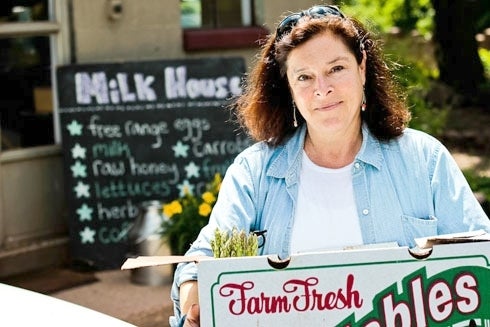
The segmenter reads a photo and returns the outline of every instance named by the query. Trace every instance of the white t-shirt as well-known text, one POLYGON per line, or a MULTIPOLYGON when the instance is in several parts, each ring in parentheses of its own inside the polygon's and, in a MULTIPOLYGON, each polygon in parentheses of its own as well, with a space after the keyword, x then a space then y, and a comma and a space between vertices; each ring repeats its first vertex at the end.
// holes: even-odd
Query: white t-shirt
POLYGON ((318 166, 309 159, 305 152, 303 152, 299 183, 299 187, 296 210, 291 242, 291 253, 305 252, 330 249, 340 249, 346 246, 355 246, 363 243, 354 195, 352 181, 352 169, 353 163, 338 169, 331 169, 318 166))

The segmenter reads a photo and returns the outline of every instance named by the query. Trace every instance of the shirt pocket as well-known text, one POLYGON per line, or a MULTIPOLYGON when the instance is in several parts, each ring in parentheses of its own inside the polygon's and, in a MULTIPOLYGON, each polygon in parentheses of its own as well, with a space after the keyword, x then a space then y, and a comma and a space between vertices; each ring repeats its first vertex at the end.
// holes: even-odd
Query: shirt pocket
POLYGON ((427 237, 437 235, 438 219, 434 216, 430 216, 427 218, 419 218, 406 215, 402 215, 401 220, 407 243, 411 247, 415 247, 415 238, 427 237))

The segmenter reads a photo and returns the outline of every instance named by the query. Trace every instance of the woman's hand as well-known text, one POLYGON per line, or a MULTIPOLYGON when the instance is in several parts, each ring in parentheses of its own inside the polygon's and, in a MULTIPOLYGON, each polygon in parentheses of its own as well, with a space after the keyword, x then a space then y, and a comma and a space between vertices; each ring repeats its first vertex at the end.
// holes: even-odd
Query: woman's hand
POLYGON ((200 325, 200 309, 198 304, 193 304, 188 311, 187 314, 183 327, 199 327, 200 325))
POLYGON ((180 284, 180 295, 182 314, 186 313, 187 315, 185 320, 182 327, 200 327, 200 309, 198 304, 198 288, 197 281, 188 281, 180 284))

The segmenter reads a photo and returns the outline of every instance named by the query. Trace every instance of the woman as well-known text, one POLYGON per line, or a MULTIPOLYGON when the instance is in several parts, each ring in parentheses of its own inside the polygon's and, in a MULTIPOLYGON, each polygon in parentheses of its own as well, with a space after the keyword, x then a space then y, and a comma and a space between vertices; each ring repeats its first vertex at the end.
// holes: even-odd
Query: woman
MULTIPOLYGON (((315 6, 305 11, 287 16, 264 46, 260 59, 251 73, 244 94, 235 102, 239 120, 257 142, 238 156, 225 175, 218 199, 209 222, 187 254, 212 255, 209 242, 215 229, 230 230, 234 227, 246 230, 267 230, 266 240, 260 254, 278 254, 280 258, 299 252, 338 248, 353 245, 396 242, 401 246, 414 247, 414 238, 479 229, 490 231, 490 223, 448 150, 439 142, 427 134, 407 128, 410 114, 394 83, 376 42, 358 20, 346 17, 335 6, 315 6)), ((193 263, 177 267, 172 295, 178 319, 184 313, 189 312, 185 326, 198 326, 196 267, 193 263)))

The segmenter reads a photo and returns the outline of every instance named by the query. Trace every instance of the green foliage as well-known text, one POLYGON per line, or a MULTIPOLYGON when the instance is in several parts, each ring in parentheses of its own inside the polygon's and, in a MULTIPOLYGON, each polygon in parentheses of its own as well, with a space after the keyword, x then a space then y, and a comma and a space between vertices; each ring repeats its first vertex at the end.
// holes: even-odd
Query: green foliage
POLYGON ((482 48, 479 48, 478 52, 481 60, 484 67, 486 77, 489 78, 490 78, 490 50, 482 48))
POLYGON ((478 32, 482 31, 487 28, 490 27, 490 0, 479 0, 474 2, 474 10, 479 14, 475 22, 475 27, 478 32))
POLYGON ((258 254, 258 236, 254 233, 250 233, 247 235, 244 230, 239 231, 234 227, 231 233, 217 229, 215 231, 214 239, 211 240, 211 247, 215 258, 237 257, 246 256, 254 256, 258 254))
POLYGON ((398 69, 394 71, 398 81, 407 92, 407 101, 411 110, 412 118, 409 126, 413 128, 421 130, 435 136, 441 135, 446 125, 449 109, 447 108, 437 108, 428 101, 426 95, 430 86, 430 71, 424 66, 416 62, 407 62, 400 65, 398 69))
POLYGON ((221 183, 221 174, 216 174, 213 180, 207 186, 205 191, 198 196, 187 192, 182 196, 170 202, 163 205, 162 210, 165 218, 162 224, 161 234, 167 241, 173 255, 183 255, 188 249, 190 245, 197 237, 200 231, 208 222, 211 211, 216 201, 221 183))
POLYGON ((384 41, 383 47, 385 54, 390 61, 402 63, 402 64, 411 66, 415 62, 419 71, 412 73, 418 75, 410 77, 410 81, 419 83, 423 82, 426 87, 430 78, 438 78, 438 68, 434 56, 434 50, 431 42, 419 36, 407 35, 399 35, 385 34, 381 37, 384 41), (422 76, 417 74, 422 73, 422 76))
POLYGON ((334 1, 335 4, 339 5, 346 14, 356 17, 362 22, 383 33, 389 33, 394 27, 398 28, 403 32, 410 32, 415 29, 420 34, 429 37, 432 31, 434 12, 430 0, 348 0, 344 1, 334 1))
MULTIPOLYGON (((358 18, 364 23, 370 22, 379 31, 385 33, 389 32, 394 26, 405 32, 409 32, 415 30, 429 40, 433 30, 433 20, 435 13, 430 0, 339 0, 333 2, 342 7, 343 11, 358 18)), ((477 14, 475 22, 476 30, 480 32, 490 26, 490 0, 480 0, 474 1, 473 8, 477 14)))
POLYGON ((429 0, 404 0, 402 4, 394 13, 394 24, 404 31, 408 32, 414 30, 427 37, 432 34, 433 18, 435 13, 429 0))
POLYGON ((417 31, 427 39, 429 39, 432 35, 435 12, 431 5, 430 0, 418 0, 420 6, 416 12, 417 20, 415 26, 415 30, 417 31))
POLYGON ((483 193, 486 201, 490 201, 490 177, 486 176, 483 176, 479 174, 474 170, 470 169, 467 169, 463 171, 463 172, 471 188, 474 192, 478 192, 483 193))
POLYGON ((442 133, 446 124, 449 108, 437 108, 427 100, 427 95, 431 85, 431 80, 438 78, 438 71, 431 46, 427 39, 431 36, 434 13, 430 0, 346 0, 335 2, 349 15, 356 17, 370 29, 383 35, 385 54, 391 65, 396 78, 400 84, 407 92, 407 101, 412 113, 412 120, 409 126, 437 136, 442 133), (391 33, 395 27, 405 33, 395 34, 391 33), (417 31, 421 37, 409 32, 417 31))
POLYGON ((385 52, 390 61, 395 62, 393 72, 397 81, 406 92, 407 102, 410 108, 412 115, 412 119, 409 126, 426 132, 437 137, 441 135, 446 125, 449 109, 447 108, 438 108, 429 102, 427 95, 431 87, 431 81, 437 78, 438 71, 432 55, 432 50, 429 43, 422 38, 412 37, 400 37, 386 37, 385 52))
POLYGON ((181 13, 184 14, 193 14, 200 13, 200 1, 192 0, 187 0, 185 1, 181 1, 181 5, 180 3, 181 9, 181 13))
POLYGON ((412 115, 412 119, 409 126, 416 129, 424 131, 436 137, 441 136, 445 129, 447 122, 449 112, 449 108, 439 108, 435 107, 423 98, 423 90, 417 87, 413 87, 409 93, 408 99, 410 106, 412 115))

